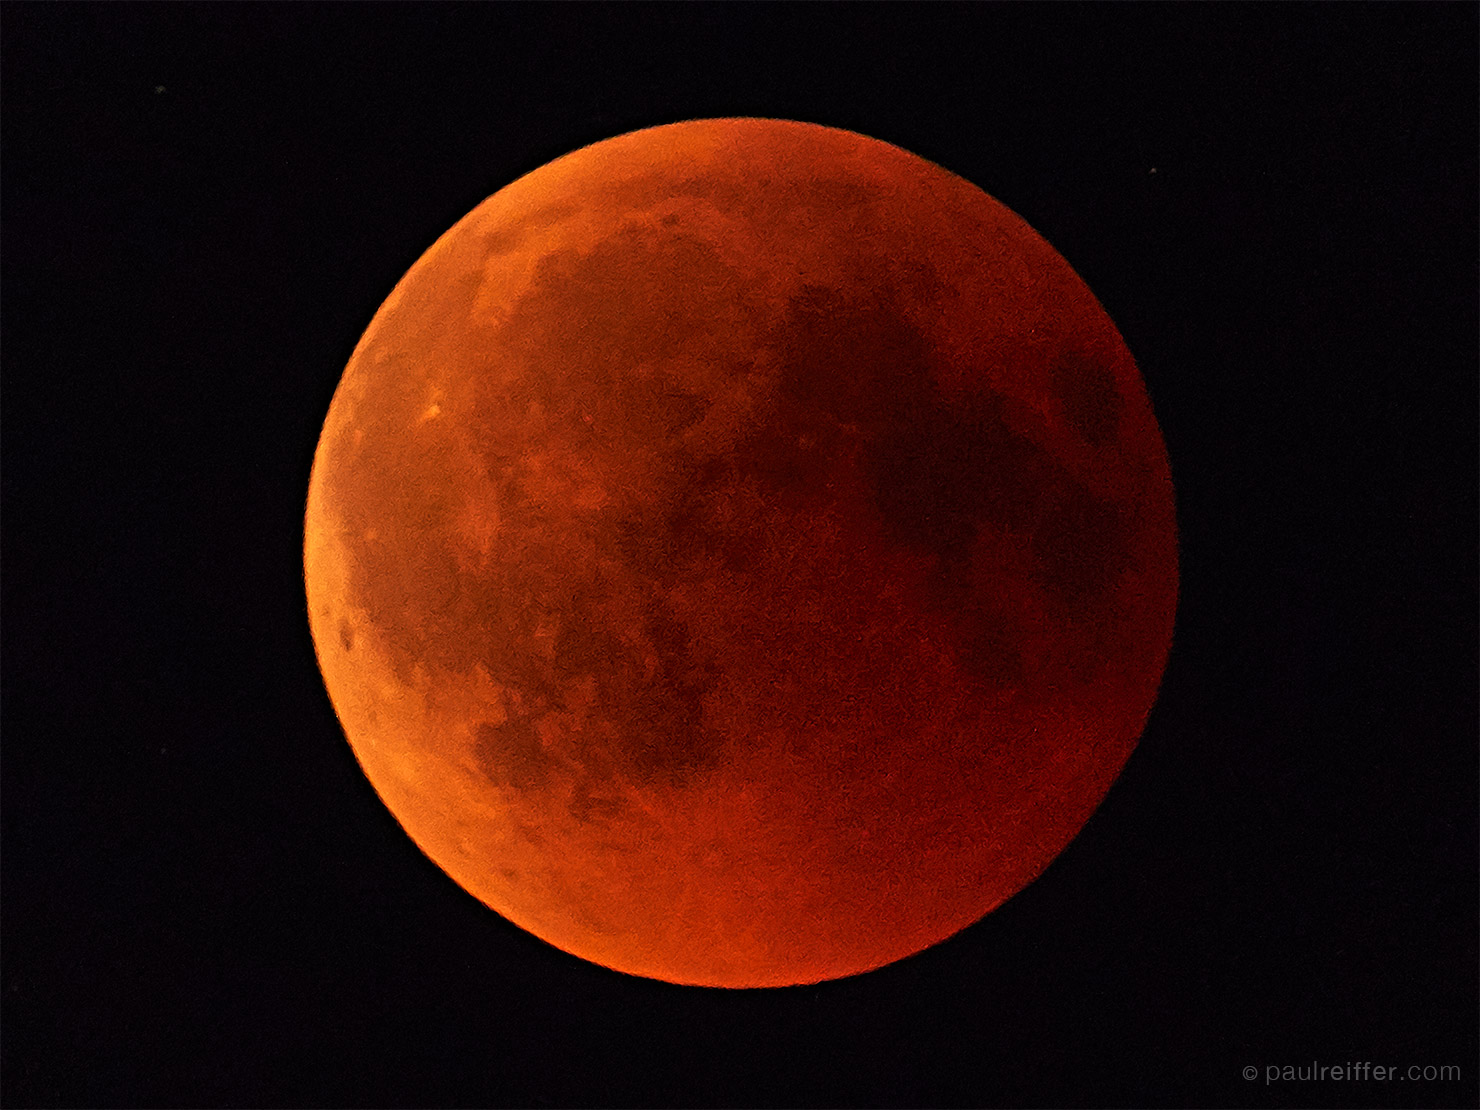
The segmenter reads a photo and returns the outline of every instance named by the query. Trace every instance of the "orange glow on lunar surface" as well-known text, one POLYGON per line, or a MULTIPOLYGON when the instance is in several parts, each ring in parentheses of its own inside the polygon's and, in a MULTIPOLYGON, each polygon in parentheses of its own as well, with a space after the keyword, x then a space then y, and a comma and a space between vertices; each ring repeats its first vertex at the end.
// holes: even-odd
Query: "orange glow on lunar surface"
POLYGON ((355 349, 327 416, 313 467, 306 512, 305 569, 310 621, 325 682, 352 748, 377 791, 419 847, 473 896, 551 944, 612 969, 681 983, 737 987, 801 984, 863 972, 919 951, 977 920, 1034 879, 1077 833, 1108 791, 1143 730, 1170 648, 1178 579, 1173 494, 1164 447, 1137 368, 1109 317, 1065 261, 1013 213, 964 180, 893 146, 846 131, 768 120, 704 120, 635 132, 569 154, 503 188, 441 237, 396 286, 355 349))

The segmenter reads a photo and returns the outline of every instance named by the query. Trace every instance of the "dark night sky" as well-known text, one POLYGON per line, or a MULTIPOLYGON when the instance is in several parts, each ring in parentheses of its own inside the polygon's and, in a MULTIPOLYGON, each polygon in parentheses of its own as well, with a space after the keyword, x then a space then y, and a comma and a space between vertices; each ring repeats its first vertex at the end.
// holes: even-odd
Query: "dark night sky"
POLYGON ((3 619, 0 1089, 7 1106, 533 1105, 958 1105, 1473 1106, 1477 1101, 1477 71, 1476 6, 458 6, 10 5, 0 11, 3 186, 3 619), (920 956, 851 980, 779 991, 709 992, 621 976, 553 950, 470 899, 417 851, 376 797, 342 738, 316 668, 301 592, 301 513, 317 433, 350 350, 393 283, 440 233, 496 188, 573 148, 641 126, 720 114, 788 117, 852 129, 904 146, 978 183, 1047 236, 1098 293, 1140 363, 1172 456, 1182 530, 1182 602, 1171 662, 1142 746, 1087 829, 1038 881, 985 921, 920 956), (1462 1066, 1461 1081, 1264 1083, 1266 1065, 1357 1062, 1462 1066))

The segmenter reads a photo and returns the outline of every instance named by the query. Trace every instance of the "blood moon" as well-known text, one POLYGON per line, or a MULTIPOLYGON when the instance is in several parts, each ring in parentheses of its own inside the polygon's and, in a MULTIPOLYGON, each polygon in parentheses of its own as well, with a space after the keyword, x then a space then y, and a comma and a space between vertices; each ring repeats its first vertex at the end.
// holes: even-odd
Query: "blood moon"
POLYGON ((919 951, 982 917, 1032 880, 1076 834, 1109 789, 1142 731, 1170 648, 1177 578, 1173 493, 1163 443, 1138 371, 1111 320, 1067 263, 1012 212, 967 182, 899 148, 853 133, 793 122, 725 118, 646 129, 575 151, 503 188, 443 235, 399 282, 355 349, 322 428, 307 499, 305 561, 310 622, 326 685, 353 749, 379 794, 423 852, 478 899, 551 944, 612 969, 681 983, 739 987, 807 983, 862 972, 919 951))

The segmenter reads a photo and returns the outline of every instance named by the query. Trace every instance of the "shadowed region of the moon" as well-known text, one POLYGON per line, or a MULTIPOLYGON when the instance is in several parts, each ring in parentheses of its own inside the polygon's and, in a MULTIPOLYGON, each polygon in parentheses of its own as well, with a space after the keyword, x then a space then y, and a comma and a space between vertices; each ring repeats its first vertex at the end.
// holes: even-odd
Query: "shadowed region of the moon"
POLYGON ((539 630, 527 624, 506 638, 490 637, 483 660, 494 680, 508 684, 536 713, 551 714, 550 728, 558 734, 556 751, 544 745, 531 716, 513 717, 501 727, 479 726, 475 752, 491 779, 501 782, 513 774, 522 788, 542 785, 554 759, 589 768, 599 761, 610 774, 638 783, 663 782, 675 786, 717 756, 713 731, 704 721, 703 697, 712 674, 692 649, 685 625, 656 600, 645 601, 629 631, 642 646, 637 650, 620 635, 623 625, 592 602, 593 590, 588 588, 561 597, 564 617, 548 654, 529 650, 539 630))
POLYGON ((657 658, 651 677, 645 675, 636 697, 647 712, 647 736, 627 753, 631 772, 642 781, 665 776, 680 780, 715 754, 712 730, 705 724, 703 698, 714 677, 713 668, 695 651, 687 627, 660 603, 652 600, 643 606, 646 633, 657 658))
POLYGON ((525 790, 543 787, 548 782, 550 767, 533 716, 520 713, 497 725, 489 722, 479 723, 476 727, 475 751, 481 763, 496 782, 525 790))
POLYGON ((1102 447, 1114 441, 1118 434, 1122 404, 1115 377, 1112 372, 1099 361, 1072 353, 1059 358, 1054 367, 1054 388, 1063 400, 1067 422, 1092 446, 1102 447))
POLYGON ((644 229, 630 227, 603 240, 587 254, 565 249, 540 260, 532 289, 500 331, 499 341, 532 369, 519 390, 540 405, 550 423, 586 424, 588 441, 616 440, 620 444, 665 442, 701 418, 712 400, 699 384, 663 368, 706 344, 704 333, 716 323, 693 311, 693 303, 700 290, 742 306, 746 299, 733 271, 719 259, 712 247, 688 235, 668 235, 661 241, 644 229))
POLYGON ((567 805, 568 812, 580 823, 605 823, 621 816, 631 808, 624 800, 601 792, 599 779, 588 772, 578 780, 567 805))
MULTIPOLYGON (((812 497, 836 496, 827 478, 851 452, 857 454, 872 490, 872 505, 892 541, 930 553, 936 562, 927 597, 939 612, 951 614, 962 631, 962 662, 972 673, 998 686, 1021 678, 1020 629, 1012 627, 1013 616, 982 593, 971 564, 974 542, 983 523, 1026 538, 1033 564, 1022 569, 1044 587, 1049 614, 1060 617, 1087 611, 1113 589, 1131 562, 1126 529, 1117 506, 1088 492, 1061 461, 1010 425, 1003 397, 986 389, 949 403, 935 384, 932 352, 920 333, 880 294, 852 300, 814 286, 793 299, 778 333, 782 364, 777 409, 771 423, 750 438, 736 462, 781 495, 795 490, 812 497)), ((1104 410, 1104 382, 1092 380, 1089 389, 1104 410)))
POLYGON ((1062 615, 1082 614, 1097 607, 1131 564, 1126 527, 1121 508, 1072 483, 1065 483, 1042 506, 1042 515, 1032 533, 1030 544, 1051 602, 1062 615))
MULTIPOLYGON (((343 500, 350 544, 358 568, 356 597, 383 638, 397 676, 408 684, 418 663, 450 675, 468 675, 477 664, 520 697, 527 714, 478 728, 474 755, 497 777, 531 789, 547 779, 553 758, 584 766, 598 749, 616 774, 638 782, 678 783, 722 756, 702 714, 711 664, 693 652, 685 625, 646 589, 636 612, 613 603, 612 585, 551 537, 573 527, 587 530, 602 547, 614 541, 622 561, 658 587, 681 579, 699 548, 715 540, 690 519, 714 465, 679 461, 699 473, 691 484, 596 538, 604 513, 583 521, 541 498, 531 454, 549 434, 570 436, 576 449, 595 452, 640 449, 681 456, 676 437, 702 417, 711 400, 674 374, 643 369, 688 351, 703 323, 684 310, 697 284, 727 296, 734 277, 709 247, 689 238, 671 237, 659 257, 650 236, 635 228, 613 236, 588 253, 558 252, 543 258, 532 286, 499 332, 499 343, 530 368, 489 410, 535 412, 521 423, 472 423, 469 438, 482 463, 487 501, 498 510, 503 541, 482 573, 469 573, 445 539, 457 532, 455 500, 417 480, 425 466, 405 437, 384 436, 373 422, 364 436, 376 449, 364 458, 355 489, 343 500), (594 678, 598 714, 578 728, 569 717, 550 719, 557 744, 540 742, 534 716, 561 711, 573 682, 594 678), (601 713, 621 723, 602 731, 601 713)), ((606 803, 578 794, 573 808, 600 811, 606 803)))
MULTIPOLYGON (((514 308, 500 334, 500 344, 529 367, 500 405, 539 414, 518 426, 474 425, 471 436, 502 518, 511 554, 486 577, 498 596, 477 590, 470 599, 479 609, 527 608, 532 597, 560 617, 549 658, 531 667, 529 626, 515 629, 485 655, 493 677, 556 703, 572 682, 588 676, 596 680, 595 702, 615 724, 602 734, 600 720, 587 721, 584 735, 573 735, 565 756, 579 764, 606 758, 616 775, 640 783, 678 784, 720 758, 717 732, 704 720, 703 701, 713 667, 693 646, 688 629, 654 591, 683 580, 707 537, 692 519, 706 474, 628 509, 618 504, 559 525, 561 506, 545 506, 530 491, 529 447, 547 429, 600 458, 648 452, 700 473, 706 466, 686 460, 677 438, 703 416, 712 399, 660 364, 690 349, 704 325, 688 308, 696 284, 725 292, 735 277, 708 246, 686 237, 669 237, 658 255, 651 233, 630 229, 601 242, 591 252, 560 251, 543 259, 531 289, 514 308), (566 553, 552 549, 541 582, 520 582, 533 562, 517 538, 575 526, 646 584, 636 602, 566 553)), ((578 794, 572 810, 600 811, 607 803, 578 794)))
POLYGON ((441 238, 386 302, 352 360, 319 444, 306 514, 305 570, 315 642, 334 704, 367 774, 425 852, 482 900, 559 946, 617 969, 683 982, 735 986, 812 982, 880 966, 959 930, 1030 882, 1080 829, 1135 744, 1166 656, 1175 601, 1175 533, 1165 455, 1133 363, 1108 318, 1061 258, 1000 204, 936 167, 876 141, 807 124, 704 120, 624 137, 535 171, 441 238))
POLYGON ((666 587, 678 584, 708 557, 719 560, 728 574, 744 574, 755 566, 755 546, 732 528, 721 527, 717 521, 719 505, 729 491, 736 470, 733 459, 710 459, 682 462, 676 467, 673 495, 658 513, 626 515, 615 520, 611 531, 616 552, 633 569, 666 587))

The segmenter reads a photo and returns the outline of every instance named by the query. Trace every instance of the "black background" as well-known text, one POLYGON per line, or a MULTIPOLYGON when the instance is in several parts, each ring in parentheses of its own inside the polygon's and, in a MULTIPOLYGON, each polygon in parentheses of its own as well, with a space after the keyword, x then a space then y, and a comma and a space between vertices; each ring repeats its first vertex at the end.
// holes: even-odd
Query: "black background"
POLYGON ((1165 6, 96 6, 9 4, 3 10, 3 1089, 6 1105, 1475 1105, 1477 1101, 1477 11, 1474 5, 1165 6), (315 440, 339 375, 370 316, 420 251, 490 192, 570 149, 641 126, 720 114, 794 118, 852 129, 901 145, 969 178, 1021 214, 1071 261, 1115 318, 1143 370, 1172 457, 1182 531, 1182 600, 1171 663, 1143 742, 1100 812, 1042 878, 985 921, 921 955, 860 978, 780 991, 705 991, 625 977, 553 950, 476 903, 420 854, 377 799, 341 735, 315 665, 302 594, 301 516, 315 440), (1264 1083, 1267 1065, 1460 1065, 1461 1081, 1264 1083))

